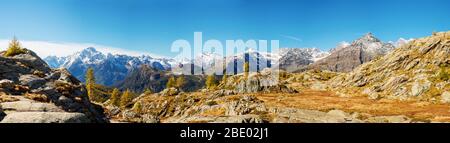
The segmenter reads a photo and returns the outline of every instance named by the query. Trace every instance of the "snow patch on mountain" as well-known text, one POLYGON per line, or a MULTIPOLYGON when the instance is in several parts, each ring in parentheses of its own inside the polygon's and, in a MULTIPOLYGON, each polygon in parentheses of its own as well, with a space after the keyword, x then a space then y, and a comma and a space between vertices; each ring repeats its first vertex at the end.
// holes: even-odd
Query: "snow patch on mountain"
POLYGON ((84 75, 88 68, 93 67, 98 83, 106 85, 111 85, 118 81, 123 80, 130 71, 143 65, 148 65, 156 69, 163 70, 169 70, 172 64, 177 62, 171 59, 161 58, 155 58, 148 56, 132 56, 116 54, 107 53, 107 54, 101 52, 92 47, 90 47, 75 53, 71 55, 64 57, 49 56, 43 59, 53 68, 65 68, 69 70, 72 74, 82 81, 84 81, 84 75))
POLYGON ((414 40, 413 38, 408 39, 402 38, 400 38, 396 41, 395 42, 391 41, 387 42, 393 44, 396 48, 399 47, 400 47, 414 40))

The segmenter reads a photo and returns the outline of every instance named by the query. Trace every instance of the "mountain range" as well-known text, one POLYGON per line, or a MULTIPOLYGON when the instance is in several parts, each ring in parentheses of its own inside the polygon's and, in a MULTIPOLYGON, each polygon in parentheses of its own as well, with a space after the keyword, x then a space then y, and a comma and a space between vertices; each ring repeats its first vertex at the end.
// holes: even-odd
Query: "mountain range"
POLYGON ((340 45, 332 50, 332 53, 328 56, 320 60, 309 66, 310 68, 317 69, 333 71, 338 72, 350 72, 355 68, 362 64, 370 61, 376 58, 383 56, 394 49, 396 47, 391 43, 385 43, 377 38, 371 33, 367 33, 367 34, 360 38, 354 41, 350 44, 340 45))
MULTIPOLYGON (((183 61, 178 61, 174 59, 164 58, 153 58, 149 56, 139 56, 139 57, 124 55, 114 55, 109 53, 105 54, 92 47, 89 47, 81 51, 65 57, 50 56, 43 59, 53 68, 66 68, 77 78, 84 82, 85 80, 85 73, 89 67, 93 67, 97 83, 109 86, 116 84, 125 79, 130 74, 133 69, 137 69, 143 65, 147 65, 154 69, 164 71, 168 71, 174 68, 181 67, 178 65, 183 64, 190 69, 190 64, 187 60, 183 61)), ((243 64, 247 61, 251 62, 264 61, 274 61, 275 56, 280 56, 281 68, 291 69, 295 69, 299 67, 304 67, 323 57, 329 54, 316 48, 286 48, 281 50, 280 54, 275 54, 256 52, 255 51, 238 54, 234 56, 227 57, 227 59, 234 59, 232 60, 227 60, 227 69, 234 69, 234 71, 227 71, 228 74, 240 73, 243 72, 243 64)), ((194 65, 199 69, 204 69, 203 73, 210 72, 211 68, 214 64, 214 59, 220 59, 220 63, 224 60, 216 55, 209 53, 204 53, 194 58, 194 65)), ((261 69, 268 67, 262 64, 258 67, 261 69)), ((256 71, 256 67, 251 67, 251 69, 256 71)))
POLYGON ((65 68, 69 70, 74 76, 84 82, 85 80, 85 74, 88 68, 91 67, 94 69, 94 74, 97 79, 97 83, 110 86, 114 84, 116 81, 120 81, 124 79, 130 71, 143 65, 149 65, 154 68, 160 70, 169 70, 174 61, 171 59, 157 58, 153 58, 149 56, 139 56, 139 57, 124 55, 113 55, 109 53, 105 54, 98 51, 94 47, 90 47, 66 57, 62 57, 50 56, 43 59, 53 68, 65 68))
MULTIPOLYGON (((117 86, 126 84, 131 86, 131 83, 124 81, 128 76, 132 76, 132 71, 135 71, 135 75, 139 75, 137 70, 143 65, 146 65, 153 70, 160 71, 171 71, 175 73, 181 69, 185 73, 190 73, 191 67, 195 67, 197 73, 208 73, 213 72, 215 64, 214 59, 219 59, 215 62, 223 62, 226 58, 226 65, 227 69, 233 69, 233 71, 225 71, 230 75, 244 72, 243 68, 244 62, 258 63, 258 67, 254 66, 250 67, 251 71, 261 70, 272 65, 279 65, 280 69, 290 72, 302 71, 315 68, 333 71, 343 72, 347 72, 361 64, 369 61, 375 58, 386 54, 397 46, 404 44, 411 40, 400 39, 396 42, 388 42, 384 43, 375 37, 370 32, 362 37, 350 43, 343 42, 338 44, 336 48, 334 48, 329 51, 322 51, 317 48, 281 48, 277 53, 267 53, 250 50, 233 56, 225 57, 212 53, 203 53, 195 57, 192 64, 187 59, 155 58, 148 56, 133 56, 116 54, 104 53, 97 51, 93 46, 65 57, 50 56, 43 59, 53 68, 66 68, 77 78, 84 82, 85 80, 85 73, 89 67, 93 68, 97 83, 109 86, 117 86), (267 64, 260 61, 268 61, 267 64)), ((138 89, 144 89, 144 87, 139 87, 138 89)), ((216 71, 220 73, 223 71, 216 71)))

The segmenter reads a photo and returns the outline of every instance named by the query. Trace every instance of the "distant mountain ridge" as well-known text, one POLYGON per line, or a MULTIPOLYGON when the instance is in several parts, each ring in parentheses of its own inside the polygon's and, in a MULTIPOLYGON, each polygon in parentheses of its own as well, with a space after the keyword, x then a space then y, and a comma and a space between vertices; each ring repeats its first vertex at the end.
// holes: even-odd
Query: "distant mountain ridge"
POLYGON ((370 62, 363 64, 348 74, 344 74, 335 78, 331 82, 332 86, 346 94, 354 94, 358 92, 368 95, 369 98, 374 99, 385 98, 405 100, 411 98, 415 98, 427 101, 450 103, 450 97, 450 31, 438 32, 434 33, 430 36, 416 39, 398 48, 386 55, 370 62), (346 91, 340 89, 351 89, 355 89, 346 91))
POLYGON ((190 67, 195 67, 195 73, 206 74, 214 72, 222 73, 223 70, 212 67, 225 63, 227 69, 226 73, 230 75, 244 72, 243 66, 246 61, 252 63, 257 63, 258 66, 251 66, 249 71, 257 71, 274 65, 278 65, 280 69, 290 72, 295 72, 307 70, 313 68, 332 71, 345 72, 350 71, 363 63, 370 61, 375 58, 384 55, 398 46, 408 43, 411 39, 407 40, 401 38, 397 41, 384 43, 375 37, 369 33, 351 43, 342 42, 335 48, 329 51, 323 51, 317 48, 280 48, 279 51, 273 53, 261 52, 250 50, 232 56, 224 57, 220 55, 212 53, 203 53, 195 57, 192 61, 188 59, 154 58, 150 56, 131 56, 98 52, 93 46, 68 56, 62 57, 50 56, 43 59, 53 68, 66 68, 76 77, 84 82, 85 77, 85 73, 89 67, 94 68, 95 75, 97 79, 97 83, 109 86, 123 84, 126 77, 130 75, 133 70, 138 70, 143 65, 147 65, 151 68, 160 71, 171 71, 178 74, 182 73, 186 75, 192 72, 190 67), (219 63, 215 63, 213 59, 217 59, 219 63))
POLYGON ((378 39, 372 33, 368 33, 349 44, 341 44, 337 47, 331 50, 331 54, 325 58, 322 59, 309 66, 310 69, 316 69, 333 71, 338 72, 349 72, 357 67, 362 64, 370 61, 378 57, 380 57, 395 49, 395 46, 391 43, 385 43, 378 39))
POLYGON ((52 68, 57 68, 61 67, 66 68, 76 77, 82 81, 85 81, 85 73, 90 66, 94 69, 96 78, 98 83, 105 85, 112 85, 116 82, 124 79, 132 69, 137 68, 144 64, 160 70, 167 70, 171 68, 171 63, 175 62, 171 59, 155 58, 148 56, 141 56, 137 57, 125 55, 114 55, 109 53, 105 54, 98 51, 94 47, 90 47, 81 51, 68 56, 64 57, 49 56, 44 59, 52 68))

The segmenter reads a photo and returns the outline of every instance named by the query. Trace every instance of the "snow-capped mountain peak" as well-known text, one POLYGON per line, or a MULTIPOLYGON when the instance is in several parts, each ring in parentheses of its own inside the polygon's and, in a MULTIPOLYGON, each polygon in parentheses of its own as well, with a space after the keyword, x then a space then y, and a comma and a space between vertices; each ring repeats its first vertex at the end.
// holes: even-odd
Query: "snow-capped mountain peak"
POLYGON ((105 59, 106 57, 104 54, 98 51, 94 48, 93 47, 89 47, 81 51, 76 53, 68 58, 69 62, 66 63, 68 64, 63 66, 70 66, 75 63, 79 61, 77 60, 81 60, 83 63, 88 64, 94 64, 99 63, 105 59))
POLYGON ((97 78, 97 82, 101 84, 107 85, 111 85, 118 81, 123 80, 125 77, 132 69, 140 67, 142 65, 148 65, 156 69, 165 70, 171 68, 172 59, 167 59, 161 58, 159 59, 148 56, 140 56, 136 57, 132 56, 115 54, 107 53, 105 54, 96 50, 94 47, 89 47, 71 55, 64 57, 49 56, 43 59, 53 68, 66 68, 75 76, 83 82, 85 73, 89 67, 94 68, 94 71, 97 78))

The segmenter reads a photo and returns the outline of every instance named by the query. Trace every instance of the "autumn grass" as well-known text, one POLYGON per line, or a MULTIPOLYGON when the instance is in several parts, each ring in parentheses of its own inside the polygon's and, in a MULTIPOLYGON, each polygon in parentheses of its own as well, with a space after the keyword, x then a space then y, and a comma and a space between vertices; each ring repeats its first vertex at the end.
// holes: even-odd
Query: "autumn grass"
POLYGON ((385 99, 377 100, 371 100, 366 97, 339 97, 330 92, 312 91, 304 91, 303 93, 295 94, 259 94, 257 97, 265 102, 266 105, 270 107, 284 107, 304 109, 324 111, 325 112, 335 109, 342 110, 351 113, 353 112, 366 113, 376 116, 385 116, 404 115, 417 120, 428 120, 440 122, 450 122, 450 106, 446 104, 432 104, 428 102, 412 101, 402 101, 385 99))
POLYGON ((7 93, 1 92, 0 93, 0 103, 7 102, 12 102, 20 100, 10 95, 5 94, 7 93))
POLYGON ((49 100, 47 96, 42 94, 26 93, 25 92, 24 97, 35 101, 44 102, 49 102, 49 100))

